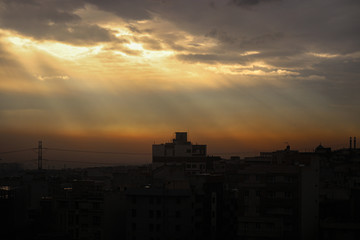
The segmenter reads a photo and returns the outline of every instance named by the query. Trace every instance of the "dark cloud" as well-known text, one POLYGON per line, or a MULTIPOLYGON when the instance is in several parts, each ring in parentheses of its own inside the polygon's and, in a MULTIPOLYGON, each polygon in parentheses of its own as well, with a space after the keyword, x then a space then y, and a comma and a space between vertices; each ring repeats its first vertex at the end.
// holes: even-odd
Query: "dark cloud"
POLYGON ((215 38, 222 42, 230 44, 234 43, 237 39, 234 37, 229 36, 227 32, 216 29, 212 29, 211 31, 205 34, 205 36, 215 38))
POLYGON ((335 83, 341 84, 345 84, 354 83, 358 85, 358 89, 360 89, 360 58, 350 59, 345 58, 341 57, 337 57, 339 58, 326 59, 315 64, 313 64, 313 68, 319 72, 325 75, 335 83))
POLYGON ((80 17, 73 12, 84 7, 85 3, 82 1, 71 1, 67 0, 63 1, 29 1, 15 0, 13 1, 4 1, 0 2, 0 27, 17 31, 22 34, 30 36, 36 39, 54 40, 72 43, 73 44, 86 45, 98 42, 105 42, 113 40, 112 32, 96 25, 92 25, 82 22, 80 17))
POLYGON ((242 43, 242 44, 247 45, 256 45, 261 47, 262 46, 270 44, 273 44, 278 41, 285 37, 285 34, 281 32, 278 32, 274 33, 267 33, 257 36, 254 37, 248 40, 244 40, 242 43))
POLYGON ((133 20, 142 20, 151 18, 151 12, 154 8, 160 4, 162 4, 167 1, 141 0, 104 0, 100 1, 96 0, 84 0, 87 2, 93 4, 102 10, 113 13, 123 18, 133 20))
POLYGON ((107 30, 96 25, 82 24, 78 25, 71 26, 73 25, 64 26, 60 27, 53 32, 49 38, 53 38, 56 40, 81 45, 93 44, 99 42, 109 42, 116 37, 112 37, 111 31, 107 30))
POLYGON ((230 3, 233 4, 240 6, 250 6, 257 5, 261 3, 266 3, 271 2, 280 1, 282 0, 231 0, 230 3))

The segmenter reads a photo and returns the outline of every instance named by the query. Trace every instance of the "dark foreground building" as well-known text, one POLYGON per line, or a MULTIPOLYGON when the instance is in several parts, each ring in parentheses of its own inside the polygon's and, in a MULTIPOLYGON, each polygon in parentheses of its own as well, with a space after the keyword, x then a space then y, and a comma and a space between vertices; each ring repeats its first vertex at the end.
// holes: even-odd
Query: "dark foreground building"
POLYGON ((57 170, 25 171, 18 169, 12 173, 5 172, 0 178, 0 202, 2 235, 0 239, 32 239, 36 240, 49 239, 90 240, 141 239, 249 239, 253 240, 286 239, 357 239, 360 234, 360 151, 351 143, 349 148, 333 151, 320 145, 312 152, 302 152, 291 150, 289 146, 283 150, 261 153, 256 157, 224 159, 206 155, 206 145, 193 145, 187 139, 187 133, 177 133, 172 143, 153 145, 153 163, 149 165, 57 170))

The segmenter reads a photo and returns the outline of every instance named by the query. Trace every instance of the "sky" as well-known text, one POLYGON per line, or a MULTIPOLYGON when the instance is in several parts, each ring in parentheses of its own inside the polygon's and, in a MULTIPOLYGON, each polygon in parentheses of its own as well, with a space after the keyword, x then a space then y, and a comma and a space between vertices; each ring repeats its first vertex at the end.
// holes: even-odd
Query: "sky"
MULTIPOLYGON (((349 137, 360 133, 360 2, 355 0, 113 0, 0 0, 0 152, 36 146, 38 140, 43 140, 45 146, 106 151, 127 151, 143 153, 151 152, 151 144, 170 141, 175 131, 188 131, 191 141, 208 145, 209 153, 246 153, 283 148, 288 144, 300 150, 310 150, 320 143, 336 148, 347 146, 349 137)), ((142 158, 146 163, 151 158, 142 158)), ((0 156, 4 160, 11 157, 0 156)))

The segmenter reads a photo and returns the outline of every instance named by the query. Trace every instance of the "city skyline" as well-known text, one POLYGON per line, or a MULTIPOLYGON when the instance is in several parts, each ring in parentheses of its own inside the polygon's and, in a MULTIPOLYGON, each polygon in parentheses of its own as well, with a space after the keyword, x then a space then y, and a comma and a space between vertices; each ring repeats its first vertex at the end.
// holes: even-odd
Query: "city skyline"
POLYGON ((360 3, 350 0, 283 1, 279 0, 179 1, 166 0, 106 1, 82 0, 78 1, 0 0, 0 151, 36 146, 38 139, 50 145, 110 151, 126 151, 149 152, 154 141, 160 143, 171 139, 172 132, 187 131, 193 143, 206 144, 215 152, 253 152, 282 149, 288 144, 299 150, 311 150, 319 144, 337 148, 348 147, 348 137, 358 135, 360 128, 359 62, 360 56, 359 15, 360 3))
MULTIPOLYGON (((304 149, 293 148, 287 141, 285 147, 255 150, 239 151, 226 151, 220 152, 215 150, 224 149, 220 146, 212 146, 205 143, 192 142, 188 136, 188 132, 174 132, 172 138, 159 142, 154 141, 149 152, 145 152, 138 148, 137 143, 125 142, 121 146, 113 145, 109 142, 92 142, 97 147, 93 148, 88 139, 84 139, 76 141, 72 144, 68 142, 57 142, 58 145, 53 141, 48 142, 38 141, 36 145, 23 145, 23 148, 9 149, 0 152, 0 164, 15 166, 26 169, 48 169, 96 167, 127 166, 137 166, 161 163, 166 159, 174 162, 183 161, 185 159, 195 157, 199 161, 206 159, 229 161, 238 160, 247 161, 247 159, 258 158, 276 152, 293 152, 303 154, 316 154, 324 151, 345 152, 349 153, 351 152, 358 153, 357 136, 349 137, 347 144, 342 144, 341 147, 325 145, 321 144, 304 149)), ((18 147, 22 143, 18 143, 18 147)))

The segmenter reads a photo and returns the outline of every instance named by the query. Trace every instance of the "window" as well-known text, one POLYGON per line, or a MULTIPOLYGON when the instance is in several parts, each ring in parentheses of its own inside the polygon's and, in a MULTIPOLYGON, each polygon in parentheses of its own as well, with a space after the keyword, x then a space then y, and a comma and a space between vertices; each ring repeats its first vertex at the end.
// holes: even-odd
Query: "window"
POLYGON ((268 193, 269 198, 275 198, 275 192, 271 191, 268 193))
POLYGON ((275 181, 275 177, 273 176, 269 176, 268 180, 270 184, 271 183, 274 183, 275 181))
POLYGON ((285 193, 283 192, 278 191, 275 193, 275 197, 277 198, 284 199, 285 197, 285 193))
POLYGON ((98 202, 94 203, 93 204, 93 209, 97 209, 96 210, 100 209, 100 203, 98 202))
POLYGON ((212 211, 212 218, 216 218, 214 217, 216 216, 215 211, 212 211))
POLYGON ((149 217, 152 218, 154 217, 154 211, 153 210, 149 210, 149 217))
POLYGON ((201 208, 197 208, 195 211, 195 215, 197 216, 201 216, 202 212, 202 209, 201 208))
POLYGON ((290 182, 294 182, 294 177, 290 176, 286 176, 285 178, 287 182, 292 183, 290 182))
POLYGON ((101 224, 101 220, 100 216, 93 216, 93 225, 96 226, 100 226, 101 224))
POLYGON ((248 228, 248 223, 244 223, 244 229, 247 230, 248 228))
POLYGON ((285 198, 290 199, 294 198, 293 197, 293 193, 291 192, 285 192, 285 198))
POLYGON ((136 217, 136 209, 132 209, 132 211, 131 212, 133 213, 131 213, 132 217, 136 217))
POLYGON ((95 239, 101 239, 101 232, 97 231, 97 233, 96 231, 94 235, 95 239))
POLYGON ((275 181, 279 183, 284 182, 285 179, 284 176, 276 176, 275 179, 275 181))
POLYGON ((68 219, 69 223, 69 225, 72 225, 74 221, 73 215, 69 215, 68 219))

